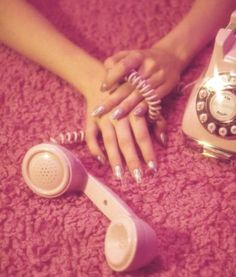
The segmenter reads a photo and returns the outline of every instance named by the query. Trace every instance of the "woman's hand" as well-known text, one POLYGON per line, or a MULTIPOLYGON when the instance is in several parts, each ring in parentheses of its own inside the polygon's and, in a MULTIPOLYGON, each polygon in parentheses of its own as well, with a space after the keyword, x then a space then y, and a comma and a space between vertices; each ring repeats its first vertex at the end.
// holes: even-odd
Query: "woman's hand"
MULTIPOLYGON (((87 109, 86 132, 86 141, 91 154, 97 158, 101 162, 104 164, 106 157, 99 144, 98 139, 98 134, 101 133, 107 156, 116 178, 121 179, 124 172, 124 161, 127 165, 130 172, 137 182, 141 182, 143 173, 142 166, 142 160, 144 160, 148 167, 156 172, 157 168, 156 156, 153 149, 152 141, 149 130, 148 125, 144 116, 140 116, 138 117, 131 113, 120 120, 113 120, 110 112, 100 117, 95 117, 91 116, 91 112, 98 101, 104 100, 104 95, 100 94, 103 99, 99 99, 99 93, 93 96, 95 97, 87 99, 87 109), (138 152, 141 152, 141 157, 139 156, 138 152)), ((162 143, 165 142, 164 132, 165 124, 164 120, 160 120, 154 127, 154 131, 158 138, 162 138, 162 143)), ((139 107, 143 108, 141 103, 139 107)))
POLYGON ((179 82, 182 69, 182 65, 178 57, 164 49, 157 47, 144 50, 140 50, 122 51, 108 58, 104 63, 107 73, 104 79, 101 89, 105 93, 110 94, 106 101, 102 103, 94 111, 93 115, 101 115, 111 110, 115 107, 112 114, 114 119, 118 119, 128 114, 138 103, 144 99, 144 97, 136 87, 131 85, 129 91, 123 92, 125 78, 132 70, 136 70, 142 79, 154 90, 152 94, 156 95, 156 99, 161 99, 171 92, 179 82))

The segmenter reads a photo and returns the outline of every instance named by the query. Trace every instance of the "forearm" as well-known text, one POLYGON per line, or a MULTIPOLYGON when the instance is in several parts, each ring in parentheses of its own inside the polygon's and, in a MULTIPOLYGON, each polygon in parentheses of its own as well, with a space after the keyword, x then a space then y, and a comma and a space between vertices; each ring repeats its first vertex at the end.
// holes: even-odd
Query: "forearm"
POLYGON ((173 30, 162 39, 153 46, 156 47, 163 47, 168 50, 179 58, 181 64, 182 70, 186 67, 194 56, 208 43, 214 38, 219 28, 224 27, 228 22, 230 18, 230 15, 236 7, 235 0, 224 0, 226 1, 218 0, 196 0, 188 14, 185 17, 173 30))
MULTIPOLYGON (((29 4, 22 0, 0 0, 0 41, 61 77, 73 85, 84 94, 89 93, 89 85, 97 80, 102 80, 103 76, 103 68, 100 62, 99 62, 74 44, 56 30, 53 25, 48 22, 42 15, 29 4), (96 76, 96 80, 94 80, 94 76, 96 76)), ((100 84, 98 82, 97 87, 99 88, 100 84)), ((94 88, 94 83, 92 87, 94 88)))

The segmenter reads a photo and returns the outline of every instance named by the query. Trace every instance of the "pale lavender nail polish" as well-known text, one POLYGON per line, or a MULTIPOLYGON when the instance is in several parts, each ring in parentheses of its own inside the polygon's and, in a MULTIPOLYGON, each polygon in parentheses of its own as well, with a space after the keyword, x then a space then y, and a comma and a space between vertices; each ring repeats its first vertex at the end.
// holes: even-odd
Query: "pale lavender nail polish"
POLYGON ((105 107, 104 106, 100 106, 98 107, 90 114, 94 117, 99 116, 104 113, 105 109, 105 107))
POLYGON ((160 139, 163 146, 166 147, 167 145, 167 138, 165 132, 162 132, 160 135, 160 139))
POLYGON ((152 171, 157 172, 157 166, 155 162, 151 160, 149 161, 148 161, 147 165, 149 169, 154 170, 152 171))
POLYGON ((99 155, 96 157, 97 159, 100 163, 100 164, 104 165, 105 163, 105 159, 101 156, 99 155))
POLYGON ((123 109, 122 108, 119 108, 115 109, 112 113, 112 119, 120 119, 122 117, 123 113, 123 109))
POLYGON ((114 168, 114 172, 117 179, 121 180, 123 175, 123 170, 121 166, 120 165, 116 165, 114 168))
POLYGON ((136 167, 133 171, 133 174, 135 179, 137 183, 141 183, 142 179, 142 173, 141 169, 137 168, 136 167))

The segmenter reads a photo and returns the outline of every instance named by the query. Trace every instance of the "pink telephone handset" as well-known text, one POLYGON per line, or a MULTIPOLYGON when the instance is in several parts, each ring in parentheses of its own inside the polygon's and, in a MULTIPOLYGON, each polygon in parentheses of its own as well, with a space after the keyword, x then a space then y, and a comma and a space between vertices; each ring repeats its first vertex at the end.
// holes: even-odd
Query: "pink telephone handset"
POLYGON ((22 165, 22 173, 25 181, 29 188, 38 195, 44 197, 51 198, 59 196, 66 192, 74 192, 83 191, 102 212, 106 216, 112 221, 107 230, 105 238, 105 256, 110 267, 115 271, 129 271, 137 269, 146 265, 152 261, 157 254, 157 238, 153 229, 146 223, 135 215, 133 211, 113 192, 107 187, 90 175, 85 169, 81 163, 72 153, 62 146, 49 143, 44 143, 31 147, 24 157, 22 165))
POLYGON ((223 159, 230 159, 236 155, 236 10, 231 15, 230 24, 224 29, 220 29, 216 37, 213 53, 207 69, 199 79, 190 96, 184 115, 182 123, 182 130, 190 142, 196 142, 191 145, 197 145, 205 156, 223 159))

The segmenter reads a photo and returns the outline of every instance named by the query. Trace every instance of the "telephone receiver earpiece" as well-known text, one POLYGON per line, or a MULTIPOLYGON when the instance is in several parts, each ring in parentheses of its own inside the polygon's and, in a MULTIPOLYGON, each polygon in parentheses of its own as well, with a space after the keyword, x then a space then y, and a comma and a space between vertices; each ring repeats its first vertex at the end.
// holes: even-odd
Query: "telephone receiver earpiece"
POLYGON ((111 221, 106 233, 105 240, 105 256, 110 267, 115 271, 129 271, 137 269, 146 265, 152 261, 157 254, 157 238, 153 229, 145 222, 136 216, 132 210, 110 189, 89 174, 87 172, 79 160, 69 151, 65 148, 59 145, 45 143, 34 146, 28 150, 24 157, 22 165, 22 172, 24 180, 30 189, 38 195, 44 197, 51 198, 59 196, 66 192, 76 192, 83 191, 92 201, 111 221))

